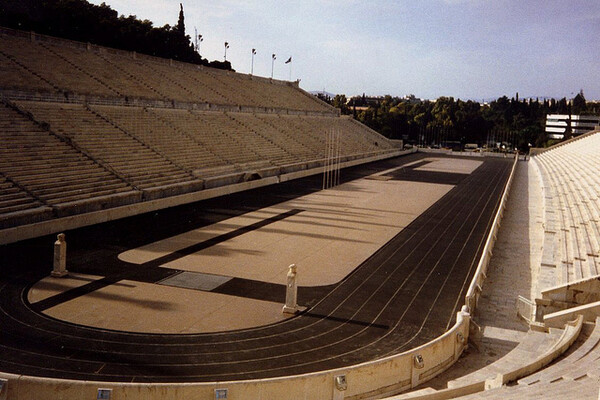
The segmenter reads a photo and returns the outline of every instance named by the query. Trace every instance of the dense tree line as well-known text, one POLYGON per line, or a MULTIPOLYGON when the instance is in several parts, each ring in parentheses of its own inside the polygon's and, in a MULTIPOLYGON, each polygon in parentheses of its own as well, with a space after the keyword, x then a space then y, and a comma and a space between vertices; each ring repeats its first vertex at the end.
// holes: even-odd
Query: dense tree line
POLYGON ((189 35, 185 35, 183 7, 179 11, 178 24, 173 26, 154 27, 150 20, 140 20, 135 16, 123 16, 106 4, 94 5, 85 0, 0 0, 0 25, 11 28, 23 30, 85 42, 89 42, 99 45, 167 58, 224 69, 232 69, 229 62, 209 61, 201 57, 196 50, 189 35))
POLYGON ((434 101, 417 101, 388 96, 374 100, 359 96, 347 100, 344 95, 337 95, 333 98, 322 99, 341 109, 342 114, 353 114, 356 119, 389 138, 402 139, 409 143, 430 146, 448 145, 448 143, 471 143, 490 147, 505 144, 507 148, 516 148, 525 152, 529 146, 543 147, 553 143, 544 134, 546 114, 599 114, 600 104, 586 102, 583 92, 579 92, 571 102, 566 99, 520 100, 518 94, 512 98, 504 96, 485 105, 471 100, 465 101, 451 97, 441 97, 434 101))

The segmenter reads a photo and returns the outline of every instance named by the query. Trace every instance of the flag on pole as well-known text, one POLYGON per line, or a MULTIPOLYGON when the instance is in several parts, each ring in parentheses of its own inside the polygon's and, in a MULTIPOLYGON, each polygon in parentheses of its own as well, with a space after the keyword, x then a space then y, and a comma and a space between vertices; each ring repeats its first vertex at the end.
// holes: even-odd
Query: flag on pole
POLYGON ((291 63, 292 62, 292 58, 291 55, 287 61, 285 61, 285 64, 291 63))

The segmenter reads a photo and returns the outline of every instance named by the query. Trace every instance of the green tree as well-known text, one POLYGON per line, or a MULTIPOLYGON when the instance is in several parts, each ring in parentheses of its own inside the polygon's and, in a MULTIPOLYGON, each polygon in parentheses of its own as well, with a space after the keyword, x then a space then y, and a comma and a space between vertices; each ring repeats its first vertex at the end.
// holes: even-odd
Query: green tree
MULTIPOLYGON (((350 99, 354 103, 369 105, 367 109, 356 113, 355 118, 389 138, 402 138, 408 143, 435 144, 447 141, 460 141, 464 143, 476 143, 483 145, 489 141, 500 142, 507 142, 510 147, 516 147, 522 151, 527 151, 530 144, 534 146, 545 146, 550 143, 544 131, 546 114, 559 112, 568 113, 571 106, 564 97, 558 101, 554 99, 534 100, 524 100, 516 96, 510 99, 505 95, 487 104, 481 104, 472 100, 464 101, 450 97, 440 97, 435 102, 427 101, 414 102, 396 97, 386 96, 376 99, 368 99, 364 95, 350 99)), ((587 112, 600 112, 600 103, 587 103, 587 112)), ((336 105, 341 108, 341 101, 336 101, 336 105)), ((573 107, 578 103, 574 99, 573 107)))
POLYGON ((134 14, 127 17, 121 15, 104 3, 98 5, 94 5, 85 0, 0 0, 0 25, 6 27, 44 34, 136 52, 224 69, 231 69, 231 63, 215 62, 210 63, 196 52, 189 36, 185 35, 183 8, 180 3, 179 21, 175 27, 168 25, 155 28, 150 20, 139 20, 134 14))
POLYGON ((345 95, 343 94, 336 94, 334 98, 332 104, 335 107, 340 109, 342 114, 346 115, 350 114, 350 111, 347 104, 348 103, 345 95))
POLYGON ((583 93, 583 90, 580 90, 580 91, 575 97, 572 102, 572 113, 578 115, 585 114, 587 111, 587 105, 586 100, 583 93))
POLYGON ((556 104, 556 112, 559 114, 568 114, 569 110, 568 104, 566 98, 563 97, 563 98, 559 100, 556 104))
POLYGON ((180 8, 178 21, 176 29, 176 31, 182 35, 185 35, 185 30, 184 15, 183 6, 181 2, 180 4, 180 8))

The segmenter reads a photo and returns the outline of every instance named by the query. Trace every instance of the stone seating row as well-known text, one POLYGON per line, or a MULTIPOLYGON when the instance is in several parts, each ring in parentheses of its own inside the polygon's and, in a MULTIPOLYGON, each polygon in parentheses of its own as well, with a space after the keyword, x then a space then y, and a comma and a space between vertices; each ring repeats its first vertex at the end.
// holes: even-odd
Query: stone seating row
MULTIPOLYGON (((589 275, 584 269, 583 263, 588 261, 586 257, 582 257, 579 244, 581 237, 580 227, 574 223, 573 210, 574 205, 568 200, 565 192, 556 190, 555 183, 545 187, 546 213, 546 232, 545 245, 543 259, 543 264, 557 266, 557 272, 555 284, 560 285, 589 275), (553 262, 549 254, 559 257, 553 262)), ((551 169, 546 179, 552 182, 554 181, 555 174, 551 169)))
POLYGON ((597 177, 600 173, 600 167, 596 157, 600 150, 600 134, 593 134, 538 155, 533 159, 542 174, 545 202, 545 234, 542 266, 556 266, 556 285, 597 275, 600 269, 600 204, 598 200, 598 186, 597 177))
POLYGON ((12 89, 27 88, 33 91, 53 91, 59 89, 29 70, 23 64, 7 55, 5 51, 0 46, 0 66, 2 87, 6 89, 12 89))
POLYGON ((12 226, 13 224, 28 221, 36 222, 50 218, 52 215, 52 209, 33 197, 10 181, 0 175, 0 229, 12 226))
MULTIPOLYGON (((584 174, 584 182, 589 183, 598 184, 600 180, 598 180, 597 174, 591 173, 600 169, 600 162, 597 156, 597 150, 600 145, 600 136, 596 133, 592 133, 557 148, 556 151, 551 151, 543 154, 550 159, 554 159, 563 164, 569 164, 569 168, 563 170, 567 174, 575 172, 584 174)), ((598 189, 596 185, 591 188, 598 194, 598 189)))
POLYGON ((568 187, 562 192, 568 196, 572 196, 572 200, 575 204, 585 206, 586 209, 597 216, 599 210, 598 206, 597 183, 593 181, 600 168, 594 168, 593 164, 586 167, 576 168, 578 162, 576 154, 568 157, 562 154, 557 155, 550 155, 552 162, 562 164, 562 168, 554 167, 552 178, 556 184, 560 185, 561 182, 568 187))
POLYGON ((229 135, 242 145, 253 149, 258 154, 259 159, 266 160, 275 165, 279 165, 301 161, 287 150, 287 148, 279 146, 272 141, 265 137, 262 131, 258 129, 253 129, 243 122, 240 117, 234 117, 238 114, 218 114, 218 119, 216 120, 205 113, 203 117, 209 117, 213 126, 225 134, 229 135))
MULTIPOLYGON (((21 72, 27 75, 35 75, 54 89, 87 94, 92 93, 102 96, 115 96, 119 94, 106 85, 92 78, 88 75, 77 69, 67 62, 43 47, 19 38, 13 38, 0 35, 0 52, 14 62, 13 68, 21 68, 21 72)), ((15 87, 16 82, 5 82, 3 78, 0 85, 5 88, 15 87)), ((39 82, 35 82, 35 86, 31 87, 26 83, 25 89, 44 89, 39 86, 39 82)))
POLYGON ((598 382, 597 378, 586 377, 579 380, 560 380, 543 385, 527 386, 518 385, 512 386, 504 386, 500 388, 485 391, 470 395, 456 398, 461 400, 480 399, 525 400, 534 399, 571 399, 575 398, 584 399, 594 399, 598 398, 598 382))
MULTIPOLYGON (((276 118, 270 118, 270 123, 286 133, 287 136, 294 138, 298 136, 298 132, 308 132, 302 139, 303 144, 308 148, 319 158, 324 158, 327 154, 325 137, 328 133, 326 129, 315 131, 309 122, 309 118, 289 118, 280 117, 276 118)), ((262 121, 267 121, 267 116, 262 116, 262 121)))
POLYGON ((0 170, 3 176, 13 183, 10 187, 1 187, 0 198, 5 200, 0 210, 2 214, 43 206, 51 207, 63 203, 80 201, 93 197, 122 193, 134 194, 132 187, 63 140, 44 130, 31 121, 26 119, 12 108, 2 104, 0 108, 0 170))
MULTIPOLYGON (((192 192, 221 185, 322 166, 326 155, 327 131, 336 128, 341 130, 340 156, 345 160, 353 160, 395 150, 392 143, 381 137, 360 138, 362 132, 349 121, 336 116, 287 115, 157 108, 148 108, 18 100, 1 104, 0 117, 0 176, 3 180, 0 195, 0 214, 11 214, 11 219, 2 217, 0 221, 23 221, 12 214, 37 211, 41 220, 192 192)), ((2 227, 10 226, 12 222, 2 222, 2 227)))
POLYGON ((462 397, 463 399, 478 398, 524 399, 547 398, 597 398, 599 393, 598 379, 600 378, 600 320, 596 319, 596 323, 588 323, 584 325, 578 338, 565 355, 547 367, 524 378, 518 379, 518 384, 481 392, 474 395, 462 397))
POLYGON ((598 195, 596 184, 598 183, 598 178, 592 173, 598 169, 598 167, 591 159, 587 160, 584 153, 578 153, 565 152, 569 148, 565 148, 563 152, 555 154, 549 154, 547 157, 554 162, 561 165, 569 165, 568 169, 562 171, 562 175, 574 178, 579 178, 578 180, 583 186, 588 186, 592 193, 596 196, 598 195))
POLYGON ((160 154, 154 149, 105 120, 82 105, 34 102, 17 102, 18 106, 31 113, 35 119, 49 124, 50 130, 66 137, 95 161, 109 170, 114 171, 117 175, 131 186, 138 189, 149 189, 165 185, 188 182, 195 179, 192 175, 182 170, 160 154))
POLYGON ((528 331, 521 342, 503 357, 486 366, 447 383, 448 388, 454 388, 468 385, 473 382, 482 381, 493 378, 500 373, 505 373, 519 366, 526 360, 531 360, 535 359, 537 355, 542 354, 551 349, 560 338, 562 331, 557 330, 550 333, 532 331, 528 331))
MULTIPOLYGON (((300 160, 310 158, 322 158, 323 147, 322 143, 314 140, 307 135, 298 136, 291 122, 289 123, 281 123, 282 119, 277 115, 260 115, 244 113, 239 113, 231 116, 255 132, 259 133, 267 140, 279 147, 284 149, 295 158, 300 160)), ((287 118, 287 120, 292 120, 292 118, 287 118)))
MULTIPOLYGON (((127 108, 112 106, 89 106, 92 110, 141 141, 155 149, 182 169, 189 171, 205 166, 213 166, 223 164, 223 159, 210 151, 203 142, 194 140, 193 133, 178 130, 171 121, 166 120, 155 113, 146 109, 138 108, 127 108)), ((188 116, 188 112, 183 110, 176 110, 172 113, 174 121, 180 121, 188 116)))
POLYGON ((40 36, 33 38, 9 34, 7 29, 0 32, 0 68, 8 73, 0 75, 0 87, 7 89, 60 92, 109 97, 127 97, 175 101, 307 111, 332 114, 337 113, 333 108, 305 93, 291 83, 279 82, 196 65, 172 61, 120 51, 40 36))
POLYGON ((323 158, 326 150, 326 130, 330 127, 342 123, 339 129, 344 129, 349 126, 355 130, 344 130, 344 142, 340 150, 341 155, 349 155, 393 148, 389 142, 378 138, 382 145, 376 146, 366 140, 360 140, 360 131, 346 121, 336 118, 324 117, 263 115, 262 119, 253 114, 241 113, 208 112, 167 109, 90 105, 89 108, 150 147, 183 169, 201 177, 196 171, 202 170, 204 173, 214 167, 222 167, 226 165, 246 165, 252 162, 263 161, 272 166, 279 166, 293 164, 323 158), (309 120, 306 126, 297 128, 294 141, 290 139, 290 135, 286 129, 291 125, 290 121, 309 120))
POLYGON ((459 398, 463 399, 480 398, 503 398, 508 384, 512 384, 541 371, 549 365, 556 365, 551 363, 567 352, 579 337, 583 328, 583 317, 578 316, 576 320, 566 324, 563 329, 552 329, 547 333, 530 330, 517 346, 504 356, 496 361, 459 378, 448 382, 446 389, 435 390, 431 388, 426 388, 416 391, 389 398, 389 400, 414 399, 444 399, 459 398))
POLYGON ((567 380, 576 381, 587 375, 594 375, 600 378, 600 365, 597 360, 600 360, 600 318, 597 318, 595 323, 585 323, 579 338, 566 355, 552 365, 529 376, 518 381, 519 385, 534 385, 554 382, 560 380, 567 380))

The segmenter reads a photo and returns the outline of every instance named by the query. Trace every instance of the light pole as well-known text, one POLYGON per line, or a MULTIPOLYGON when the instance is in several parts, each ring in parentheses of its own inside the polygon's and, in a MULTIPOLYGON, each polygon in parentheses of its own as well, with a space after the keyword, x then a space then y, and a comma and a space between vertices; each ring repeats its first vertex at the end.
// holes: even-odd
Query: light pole
POLYGON ((252 52, 252 57, 251 72, 251 76, 253 73, 253 69, 254 57, 256 54, 256 50, 257 49, 253 48, 251 54, 252 52))
POLYGON ((273 78, 274 68, 274 62, 276 59, 276 54, 273 53, 272 56, 272 66, 271 79, 273 78))
POLYGON ((230 43, 226 42, 224 44, 225 51, 224 49, 224 61, 227 61, 226 57, 227 53, 227 49, 229 48, 229 44, 230 43))

